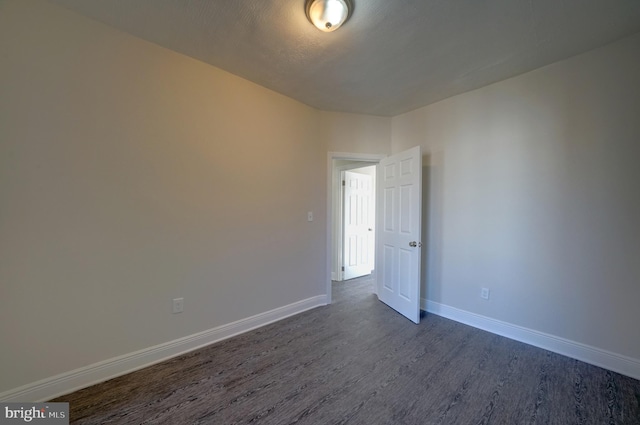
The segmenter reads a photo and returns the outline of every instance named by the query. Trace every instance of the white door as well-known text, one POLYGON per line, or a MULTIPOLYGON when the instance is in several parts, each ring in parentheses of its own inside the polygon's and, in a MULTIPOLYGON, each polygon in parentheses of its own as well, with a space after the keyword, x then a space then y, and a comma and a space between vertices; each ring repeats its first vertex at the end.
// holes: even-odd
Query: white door
POLYGON ((373 266, 373 255, 369 248, 372 244, 374 224, 372 215, 373 181, 371 176, 348 171, 344 171, 344 216, 343 279, 350 279, 370 274, 373 266))
POLYGON ((421 151, 419 146, 384 159, 379 164, 377 199, 378 197, 378 248, 376 266, 377 272, 378 296, 381 301, 416 323, 420 321, 420 302, 421 218, 421 151))

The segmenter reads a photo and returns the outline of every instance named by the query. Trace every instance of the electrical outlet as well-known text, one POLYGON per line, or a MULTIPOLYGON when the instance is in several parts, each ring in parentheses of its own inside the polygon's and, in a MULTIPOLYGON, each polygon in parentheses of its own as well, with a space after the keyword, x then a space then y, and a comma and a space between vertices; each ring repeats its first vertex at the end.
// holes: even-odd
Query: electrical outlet
POLYGON ((310 222, 314 221, 313 220, 313 212, 309 211, 307 216, 307 220, 310 222))
POLYGON ((488 300, 490 296, 490 290, 487 288, 482 288, 481 291, 481 295, 480 295, 482 299, 488 300))
POLYGON ((184 306, 184 299, 182 298, 177 298, 173 299, 173 312, 174 314, 183 312, 184 306))

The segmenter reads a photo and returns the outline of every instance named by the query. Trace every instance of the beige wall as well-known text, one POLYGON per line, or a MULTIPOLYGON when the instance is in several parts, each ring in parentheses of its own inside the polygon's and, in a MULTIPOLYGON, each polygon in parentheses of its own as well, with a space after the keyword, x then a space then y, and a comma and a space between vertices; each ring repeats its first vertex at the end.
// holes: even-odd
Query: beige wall
POLYGON ((640 288, 640 166, 640 34, 598 50, 392 118, 392 152, 397 152, 421 143, 426 160, 427 206, 425 213, 428 245, 422 290, 428 300, 638 359, 640 359, 640 339, 638 335, 640 288), (491 301, 480 299, 480 287, 491 288, 491 301))
POLYGON ((42 1, 0 1, 0 341, 0 392, 110 358, 169 341, 325 293, 326 147, 318 132, 320 112, 217 69, 114 30, 42 1), (171 298, 184 297, 185 313, 171 315, 171 298), (307 211, 314 211, 315 220, 307 223, 307 211))
POLYGON ((389 154, 391 133, 391 117, 372 116, 355 114, 321 111, 320 116, 321 127, 320 132, 321 136, 326 142, 328 151, 371 154, 389 154))

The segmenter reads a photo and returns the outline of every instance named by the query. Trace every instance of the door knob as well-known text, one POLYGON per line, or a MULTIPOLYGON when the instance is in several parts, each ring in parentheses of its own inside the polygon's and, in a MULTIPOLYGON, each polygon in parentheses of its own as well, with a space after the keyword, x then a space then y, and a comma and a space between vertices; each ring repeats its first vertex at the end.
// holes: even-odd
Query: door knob
POLYGON ((413 242, 409 242, 409 246, 412 247, 421 247, 422 245, 422 243, 421 242, 411 241, 413 242))

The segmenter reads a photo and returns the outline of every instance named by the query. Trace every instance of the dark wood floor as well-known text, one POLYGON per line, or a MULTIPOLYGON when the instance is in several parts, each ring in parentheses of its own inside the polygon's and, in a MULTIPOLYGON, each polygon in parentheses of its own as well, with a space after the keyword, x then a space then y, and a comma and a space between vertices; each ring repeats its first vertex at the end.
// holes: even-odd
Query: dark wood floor
POLYGON ((640 381, 546 351, 485 332, 433 315, 427 315, 417 326, 380 303, 372 293, 371 282, 361 279, 334 284, 334 303, 293 317, 171 360, 59 398, 70 403, 71 422, 78 424, 445 424, 640 424, 640 381))

